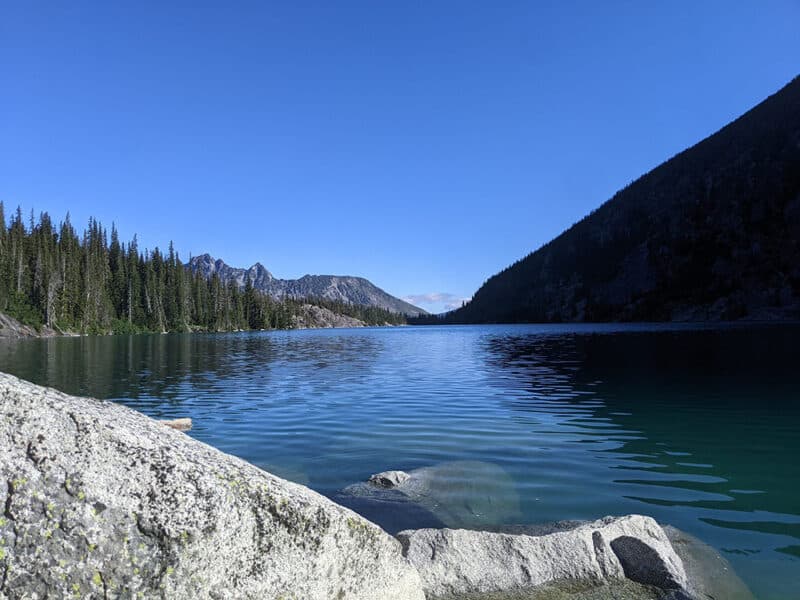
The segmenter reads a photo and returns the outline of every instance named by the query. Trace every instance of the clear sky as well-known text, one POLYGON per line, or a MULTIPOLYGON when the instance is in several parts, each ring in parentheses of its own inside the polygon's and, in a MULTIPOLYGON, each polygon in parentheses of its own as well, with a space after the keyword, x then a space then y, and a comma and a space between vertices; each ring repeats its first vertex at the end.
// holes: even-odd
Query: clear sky
POLYGON ((69 211, 79 226, 92 214, 108 226, 115 221, 124 240, 137 233, 142 247, 166 246, 172 239, 182 258, 207 252, 237 267, 260 261, 279 278, 306 274, 361 274, 396 296, 410 297, 434 312, 471 295, 486 278, 548 241, 633 179, 711 133, 774 92, 800 72, 800 0, 637 2, 380 2, 47 2, 11 0, 0 4, 0 197, 9 209, 47 211, 58 221, 69 211))

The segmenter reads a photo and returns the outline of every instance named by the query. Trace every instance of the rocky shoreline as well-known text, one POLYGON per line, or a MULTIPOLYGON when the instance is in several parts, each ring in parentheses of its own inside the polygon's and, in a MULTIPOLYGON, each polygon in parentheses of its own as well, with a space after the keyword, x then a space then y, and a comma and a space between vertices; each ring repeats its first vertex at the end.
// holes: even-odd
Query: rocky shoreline
MULTIPOLYGON (((0 373, 0 471, 5 485, 0 531, 0 598, 226 598, 400 600, 444 599, 667 598, 753 598, 714 550, 645 516, 608 517, 589 523, 569 523, 491 532, 457 528, 432 528, 400 531, 396 538, 355 512, 303 486, 279 478, 123 406, 109 402, 70 396, 0 373)), ((365 501, 416 503, 424 486, 435 485, 436 467, 409 472, 388 472, 343 491, 343 496, 365 501)))
POLYGON ((0 312, 0 340, 5 339, 12 339, 36 337, 52 337, 62 335, 70 335, 61 333, 53 329, 43 327, 39 330, 24 324, 10 316, 0 312))
MULTIPOLYGON (((305 303, 301 308, 300 313, 292 317, 291 330, 343 328, 384 327, 394 327, 399 326, 388 323, 376 325, 370 325, 359 319, 334 312, 327 308, 305 303)), ((43 326, 38 330, 22 323, 12 317, 0 312, 0 340, 9 339, 64 337, 78 337, 85 334, 60 331, 43 326)), ((115 335, 110 333, 100 335, 115 335)))

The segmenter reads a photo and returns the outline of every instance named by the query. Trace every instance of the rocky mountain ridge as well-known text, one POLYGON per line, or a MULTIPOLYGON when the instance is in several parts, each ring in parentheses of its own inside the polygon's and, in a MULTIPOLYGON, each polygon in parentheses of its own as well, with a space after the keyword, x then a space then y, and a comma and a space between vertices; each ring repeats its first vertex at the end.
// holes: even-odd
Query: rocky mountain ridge
POLYGON ((244 288, 248 278, 255 289, 279 300, 287 298, 295 299, 316 298, 364 306, 372 306, 396 313, 413 316, 427 314, 424 310, 391 295, 376 286, 365 278, 352 276, 322 275, 306 275, 298 279, 278 279, 259 262, 246 269, 229 266, 221 259, 216 259, 208 253, 191 258, 186 267, 193 273, 201 273, 204 277, 209 278, 216 274, 225 285, 232 281, 240 288, 244 288))

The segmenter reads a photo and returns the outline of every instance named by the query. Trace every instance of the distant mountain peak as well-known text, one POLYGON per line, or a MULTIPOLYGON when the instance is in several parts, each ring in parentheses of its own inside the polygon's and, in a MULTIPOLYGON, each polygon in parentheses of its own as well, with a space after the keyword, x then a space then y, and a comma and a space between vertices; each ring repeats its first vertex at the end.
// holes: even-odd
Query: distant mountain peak
POLYGON ((213 257, 209 253, 205 253, 201 255, 190 257, 190 262, 201 263, 213 263, 214 261, 213 257))
POLYGON ((204 277, 209 278, 216 274, 224 284, 233 281, 241 288, 250 280, 254 288, 277 299, 288 298, 318 298, 362 306, 373 306, 397 313, 413 316, 428 314, 424 310, 389 294, 363 277, 331 275, 315 275, 307 274, 296 280, 275 278, 259 261, 247 269, 228 266, 222 259, 215 259, 207 253, 190 260, 186 267, 194 273, 201 273, 204 277))

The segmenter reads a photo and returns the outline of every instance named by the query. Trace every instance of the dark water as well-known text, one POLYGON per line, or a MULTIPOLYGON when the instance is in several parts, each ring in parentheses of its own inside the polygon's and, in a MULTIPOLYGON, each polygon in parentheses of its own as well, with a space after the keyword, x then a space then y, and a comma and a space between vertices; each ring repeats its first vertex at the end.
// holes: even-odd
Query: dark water
POLYGON ((114 399, 157 417, 192 416, 196 438, 329 495, 380 470, 440 465, 448 491, 431 510, 448 525, 474 526, 594 518, 608 514, 643 513, 686 530, 719 549, 761 599, 800 598, 800 326, 698 328, 654 326, 562 326, 443 327, 30 340, 0 344, 0 370, 72 393, 114 399))

